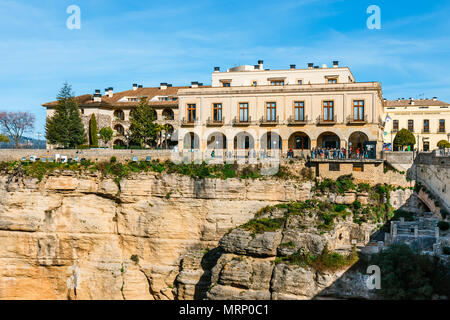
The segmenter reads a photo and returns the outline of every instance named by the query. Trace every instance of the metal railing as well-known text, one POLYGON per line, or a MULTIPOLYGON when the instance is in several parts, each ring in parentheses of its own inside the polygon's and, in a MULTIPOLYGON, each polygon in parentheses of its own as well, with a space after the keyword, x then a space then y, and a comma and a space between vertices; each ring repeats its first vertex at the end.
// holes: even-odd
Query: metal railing
POLYGON ((225 118, 223 117, 220 119, 215 120, 210 118, 209 116, 206 122, 206 125, 209 126, 222 126, 224 124, 225 120, 225 118))
POLYGON ((278 124, 279 122, 279 116, 276 116, 275 119, 267 119, 267 117, 261 117, 259 121, 260 125, 269 125, 278 124))
POLYGON ((334 114, 331 120, 329 119, 327 119, 327 120, 322 117, 324 116, 319 116, 317 119, 317 124, 326 125, 331 125, 336 123, 337 122, 336 118, 336 114, 334 114))
POLYGON ((368 117, 367 115, 368 114, 364 115, 363 119, 355 119, 354 116, 348 116, 347 119, 347 123, 350 124, 365 124, 369 121, 367 121, 368 117))
POLYGON ((242 120, 237 117, 234 117, 232 121, 232 124, 235 126, 247 126, 253 124, 252 119, 251 121, 251 116, 247 116, 249 117, 245 120, 242 120))
POLYGON ((180 125, 183 126, 190 126, 199 125, 200 123, 201 122, 197 119, 191 120, 187 120, 186 118, 182 118, 180 121, 180 125))
POLYGON ((290 116, 287 121, 288 124, 291 125, 300 124, 298 125, 310 123, 309 122, 308 116, 304 116, 303 119, 295 119, 295 117, 291 116, 290 116))

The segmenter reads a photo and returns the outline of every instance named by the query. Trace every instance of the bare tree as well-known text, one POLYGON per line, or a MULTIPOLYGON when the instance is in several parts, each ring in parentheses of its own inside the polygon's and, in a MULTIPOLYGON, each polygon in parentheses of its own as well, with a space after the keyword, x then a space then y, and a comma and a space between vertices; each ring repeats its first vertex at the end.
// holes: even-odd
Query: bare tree
POLYGON ((35 121, 35 117, 33 114, 26 112, 0 112, 0 127, 14 142, 16 147, 18 147, 21 139, 25 132, 29 132, 33 130, 35 121))

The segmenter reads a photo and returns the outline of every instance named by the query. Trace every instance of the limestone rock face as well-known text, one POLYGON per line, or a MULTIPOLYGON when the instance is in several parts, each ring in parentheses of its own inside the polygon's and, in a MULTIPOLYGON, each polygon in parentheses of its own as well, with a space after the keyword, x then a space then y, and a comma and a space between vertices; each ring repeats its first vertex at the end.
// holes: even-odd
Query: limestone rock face
MULTIPOLYGON (((253 218, 254 213, 265 206, 292 200, 307 200, 310 196, 311 184, 271 179, 264 180, 216 179, 196 180, 180 175, 139 174, 122 180, 119 187, 113 180, 87 174, 80 176, 72 172, 59 172, 40 181, 31 178, 0 176, 0 299, 185 299, 204 298, 212 276, 211 270, 221 255, 216 249, 204 254, 205 249, 217 247, 219 241, 230 229, 243 224, 253 218)), ((229 240, 237 245, 241 241, 243 251, 260 256, 274 256, 282 235, 277 233, 254 238, 245 234, 232 234, 236 237, 229 240)), ((241 283, 258 293, 263 289, 252 287, 247 272, 263 275, 267 267, 264 262, 241 273, 241 283)), ((232 281, 232 273, 223 273, 224 284, 232 281)), ((241 269, 241 264, 230 263, 232 270, 241 269)), ((250 293, 250 298, 265 298, 257 293, 250 293)))

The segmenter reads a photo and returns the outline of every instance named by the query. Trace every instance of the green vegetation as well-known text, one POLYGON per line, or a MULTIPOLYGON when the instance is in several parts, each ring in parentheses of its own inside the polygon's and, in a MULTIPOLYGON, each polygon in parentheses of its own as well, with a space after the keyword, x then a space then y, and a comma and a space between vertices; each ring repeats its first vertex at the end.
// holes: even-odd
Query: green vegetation
POLYGON ((98 138, 97 133, 98 135, 97 123, 96 119, 95 114, 92 114, 89 123, 89 135, 90 147, 97 148, 98 148, 98 138))
POLYGON ((86 143, 86 135, 83 124, 81 119, 80 112, 77 101, 75 100, 70 84, 69 86, 66 82, 60 91, 57 97, 58 102, 53 116, 47 118, 46 127, 46 137, 50 144, 60 144, 67 148, 74 148, 85 143, 86 143))
POLYGON ((438 259, 430 256, 417 254, 408 246, 404 244, 394 244, 379 253, 372 256, 370 262, 371 265, 378 265, 381 270, 381 288, 380 292, 383 297, 387 299, 404 299, 408 300, 413 299, 431 299, 433 294, 445 295, 450 296, 450 269, 441 264, 438 259))
POLYGON ((402 148, 406 146, 411 146, 411 148, 415 145, 416 141, 414 134, 409 131, 410 130, 405 129, 401 129, 396 135, 393 142, 395 147, 400 147, 402 148))
POLYGON ((257 234, 267 232, 271 232, 276 231, 282 228, 285 222, 285 218, 279 218, 275 219, 269 218, 263 218, 259 219, 255 219, 251 220, 239 228, 252 232, 253 234, 257 234))
POLYGON ((318 271, 334 271, 342 269, 350 266, 354 264, 359 260, 358 255, 354 246, 351 253, 347 255, 343 255, 336 252, 330 251, 325 247, 320 255, 315 256, 309 252, 302 248, 295 253, 289 256, 281 257, 277 257, 275 261, 277 263, 282 263, 293 264, 298 265, 304 267, 310 267, 318 271))
POLYGON ((353 182, 352 175, 345 175, 340 177, 336 180, 327 178, 322 181, 316 180, 314 191, 327 192, 343 194, 349 191, 356 190, 357 186, 353 182))
POLYGON ((449 229, 450 228, 450 224, 448 222, 444 221, 440 221, 437 223, 437 227, 438 226, 440 230, 445 231, 449 229))
POLYGON ((130 134, 131 144, 141 147, 145 145, 151 146, 155 146, 158 133, 159 133, 160 127, 155 123, 156 117, 156 113, 154 109, 148 105, 147 98, 143 97, 140 100, 137 106, 133 111, 131 115, 130 122, 130 134))
POLYGON ((450 148, 450 142, 449 142, 446 140, 440 140, 437 144, 437 146, 439 149, 450 148))
POLYGON ((99 131, 100 139, 102 139, 105 144, 107 144, 112 139, 114 131, 109 127, 104 127, 99 131))

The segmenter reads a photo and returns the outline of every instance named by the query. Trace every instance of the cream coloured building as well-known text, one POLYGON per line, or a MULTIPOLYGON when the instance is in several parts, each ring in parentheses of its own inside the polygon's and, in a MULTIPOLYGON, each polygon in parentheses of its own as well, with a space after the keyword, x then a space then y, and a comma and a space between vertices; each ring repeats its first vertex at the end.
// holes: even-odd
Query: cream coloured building
POLYGON ((437 143, 442 140, 450 141, 450 104, 438 100, 437 98, 416 100, 411 99, 401 99, 385 101, 384 108, 386 123, 384 130, 384 142, 393 144, 393 141, 397 132, 402 129, 408 129, 416 136, 416 145, 413 147, 419 151, 430 151, 437 148, 437 143))
POLYGON ((207 87, 182 89, 178 90, 180 126, 178 137, 178 146, 185 149, 223 149, 229 150, 244 149, 257 151, 282 148, 283 153, 289 150, 309 150, 316 147, 339 148, 367 148, 378 154, 382 150, 383 134, 383 102, 381 84, 377 82, 357 82, 348 67, 339 67, 336 60, 330 68, 324 65, 320 67, 309 64, 307 68, 299 69, 294 65, 284 70, 272 70, 264 69, 263 62, 259 60, 258 65, 251 66, 247 65, 228 69, 222 73, 217 66, 212 74, 212 87, 207 87))

